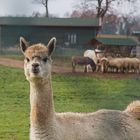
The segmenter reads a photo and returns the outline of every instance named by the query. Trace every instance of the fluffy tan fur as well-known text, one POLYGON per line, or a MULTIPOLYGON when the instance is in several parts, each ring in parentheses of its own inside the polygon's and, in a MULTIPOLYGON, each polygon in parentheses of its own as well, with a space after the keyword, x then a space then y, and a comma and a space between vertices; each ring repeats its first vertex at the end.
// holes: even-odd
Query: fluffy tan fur
POLYGON ((133 102, 127 106, 126 110, 124 111, 127 112, 133 115, 135 118, 140 119, 140 101, 135 101, 133 102))

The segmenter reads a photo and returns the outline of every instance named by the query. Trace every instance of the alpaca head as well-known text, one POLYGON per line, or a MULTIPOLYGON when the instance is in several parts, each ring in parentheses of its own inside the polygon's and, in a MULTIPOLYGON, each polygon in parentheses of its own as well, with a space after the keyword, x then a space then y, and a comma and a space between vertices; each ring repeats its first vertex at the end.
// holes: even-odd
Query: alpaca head
POLYGON ((32 81, 39 79, 43 79, 47 77, 51 72, 51 63, 52 63, 51 59, 51 55, 55 47, 56 42, 56 38, 52 38, 49 42, 47 46, 43 45, 45 44, 38 43, 40 44, 35 44, 30 46, 26 40, 22 37, 20 37, 20 46, 23 53, 25 57, 24 62, 24 69, 25 75, 27 79, 27 80, 32 81))

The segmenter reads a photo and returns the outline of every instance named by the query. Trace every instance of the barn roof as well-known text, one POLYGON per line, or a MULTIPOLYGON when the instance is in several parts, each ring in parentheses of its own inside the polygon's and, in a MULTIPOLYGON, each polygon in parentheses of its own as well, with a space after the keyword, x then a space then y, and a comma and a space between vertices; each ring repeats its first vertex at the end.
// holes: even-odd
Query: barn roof
POLYGON ((99 42, 97 43, 102 44, 106 46, 135 46, 140 45, 140 43, 134 38, 129 36, 128 38, 128 36, 120 35, 98 35, 97 37, 93 39, 95 43, 96 41, 96 43, 99 42))
POLYGON ((79 27, 99 27, 99 19, 97 18, 47 18, 39 17, 41 18, 33 17, 0 17, 0 25, 20 25, 37 26, 67 26, 76 27, 74 26, 79 27))

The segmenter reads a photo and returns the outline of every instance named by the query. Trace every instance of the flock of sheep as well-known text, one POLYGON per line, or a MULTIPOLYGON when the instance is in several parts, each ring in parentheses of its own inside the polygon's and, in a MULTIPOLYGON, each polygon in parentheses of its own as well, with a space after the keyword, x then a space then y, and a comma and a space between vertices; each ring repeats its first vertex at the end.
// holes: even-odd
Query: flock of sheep
POLYGON ((123 57, 116 58, 112 57, 104 57, 104 54, 98 53, 97 53, 93 50, 87 50, 84 52, 84 56, 78 57, 80 56, 73 56, 72 59, 72 72, 75 72, 76 66, 77 65, 84 65, 85 67, 84 72, 87 72, 89 67, 89 64, 92 69, 93 73, 95 71, 99 71, 104 73, 107 72, 115 72, 128 73, 132 72, 133 73, 140 73, 140 59, 137 58, 123 57))
POLYGON ((122 72, 129 73, 127 72, 139 73, 140 71, 140 60, 137 58, 131 58, 127 57, 121 58, 110 58, 104 57, 102 58, 101 59, 99 64, 100 66, 100 71, 103 72, 122 72))

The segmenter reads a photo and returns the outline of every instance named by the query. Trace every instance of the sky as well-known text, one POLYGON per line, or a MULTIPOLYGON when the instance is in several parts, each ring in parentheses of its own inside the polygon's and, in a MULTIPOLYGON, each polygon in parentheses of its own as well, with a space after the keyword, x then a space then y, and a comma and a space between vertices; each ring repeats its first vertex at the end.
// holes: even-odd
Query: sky
POLYGON ((134 11, 133 15, 140 17, 140 7, 139 9, 140 4, 140 0, 135 0, 135 5, 131 6, 133 5, 128 2, 124 2, 123 0, 122 6, 114 6, 114 11, 115 9, 116 13, 123 15, 127 15, 131 16, 128 14, 132 14, 132 11, 134 11))
MULTIPOLYGON (((45 13, 45 8, 41 4, 37 4, 33 3, 33 0, 0 0, 0 16, 13 16, 17 15, 20 16, 27 15, 25 16, 30 16, 35 12, 45 13)), ((49 6, 48 4, 49 9, 49 13, 56 15, 60 17, 62 17, 66 14, 64 13, 71 13, 73 9, 73 7, 76 1, 74 0, 49 0, 49 6)), ((130 8, 131 10, 131 5, 127 6, 128 5, 122 5, 122 7, 117 7, 116 10, 120 11, 125 14, 126 12, 127 14, 130 8)), ((139 6, 140 4, 140 0, 138 0, 136 7, 137 7, 136 10, 135 14, 140 16, 140 10, 139 6)))

